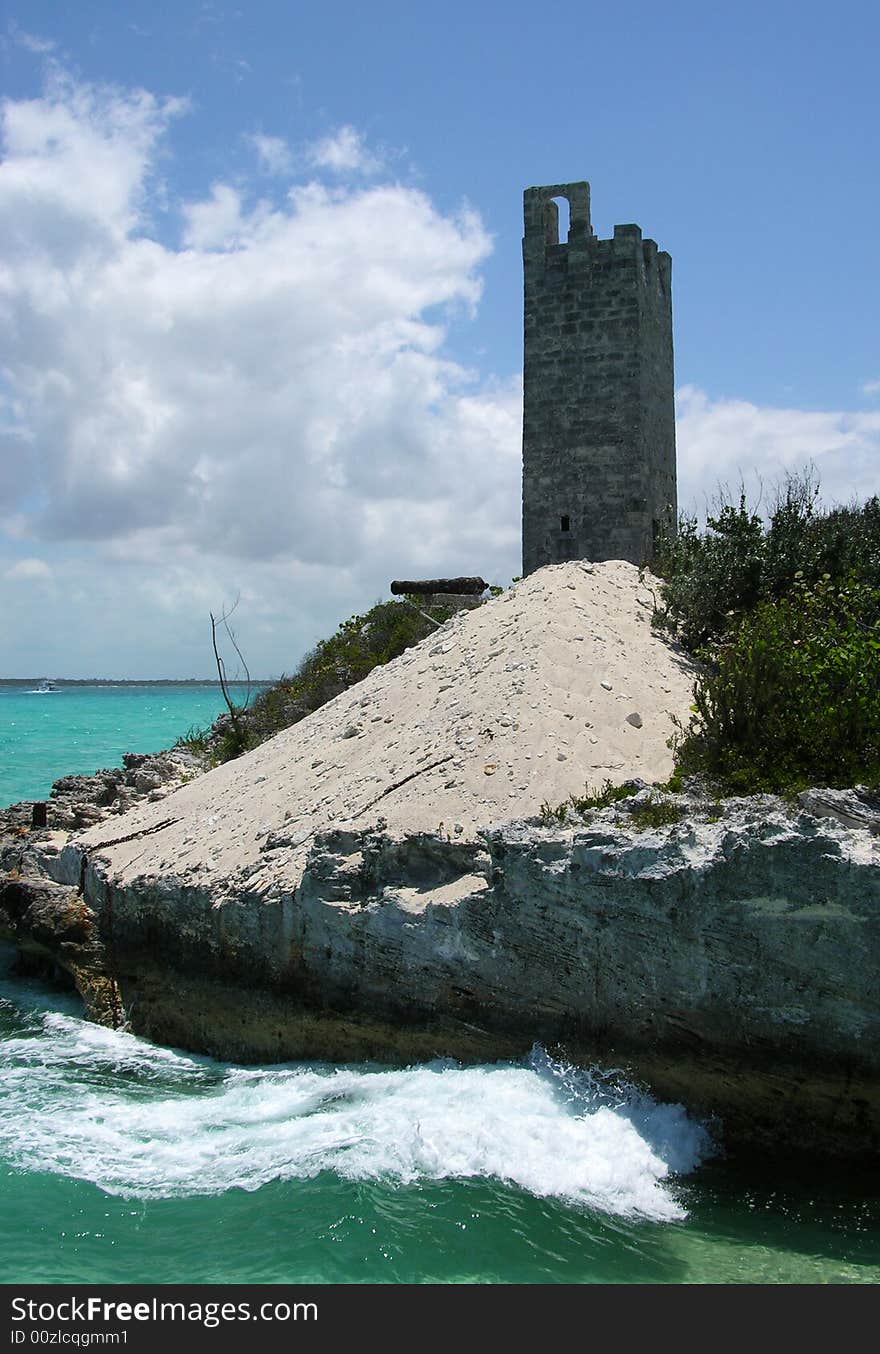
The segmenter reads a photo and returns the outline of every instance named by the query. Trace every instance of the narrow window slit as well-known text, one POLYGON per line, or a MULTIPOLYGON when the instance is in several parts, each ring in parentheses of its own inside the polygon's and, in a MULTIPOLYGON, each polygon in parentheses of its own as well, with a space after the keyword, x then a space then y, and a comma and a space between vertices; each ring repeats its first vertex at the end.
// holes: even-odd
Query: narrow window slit
POLYGON ((562 244, 568 243, 570 229, 571 213, 569 200, 563 196, 551 200, 557 207, 557 234, 558 242, 562 244))

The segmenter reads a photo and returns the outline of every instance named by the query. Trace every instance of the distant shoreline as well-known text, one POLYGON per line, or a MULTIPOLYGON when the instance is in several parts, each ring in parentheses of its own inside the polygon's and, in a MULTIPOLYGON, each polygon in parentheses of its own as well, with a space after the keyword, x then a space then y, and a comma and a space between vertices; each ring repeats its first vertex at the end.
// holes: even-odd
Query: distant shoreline
MULTIPOLYGON (((134 686, 204 686, 221 687, 217 678, 197 678, 175 679, 171 678, 153 679, 133 679, 93 678, 77 679, 54 677, 50 679, 60 686, 106 686, 111 687, 134 686)), ((14 678, 0 677, 0 686, 34 686, 47 679, 44 674, 36 677, 14 678)), ((259 687, 272 685, 277 679, 251 679, 250 686, 259 687)), ((237 688, 248 685, 246 680, 233 680, 230 685, 237 688)))

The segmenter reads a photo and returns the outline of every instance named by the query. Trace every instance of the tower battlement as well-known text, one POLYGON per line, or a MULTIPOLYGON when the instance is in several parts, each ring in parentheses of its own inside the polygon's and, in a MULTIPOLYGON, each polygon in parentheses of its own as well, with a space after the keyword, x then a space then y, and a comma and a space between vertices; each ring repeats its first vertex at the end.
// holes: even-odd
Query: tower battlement
POLYGON ((591 226, 589 184, 580 182, 524 190, 524 292, 523 574, 545 564, 571 558, 623 558, 639 564, 649 561, 659 526, 676 518, 676 493, 670 257, 635 224, 616 225, 612 239, 598 240, 591 226), (558 198, 569 203, 570 224, 566 239, 560 240, 558 198))

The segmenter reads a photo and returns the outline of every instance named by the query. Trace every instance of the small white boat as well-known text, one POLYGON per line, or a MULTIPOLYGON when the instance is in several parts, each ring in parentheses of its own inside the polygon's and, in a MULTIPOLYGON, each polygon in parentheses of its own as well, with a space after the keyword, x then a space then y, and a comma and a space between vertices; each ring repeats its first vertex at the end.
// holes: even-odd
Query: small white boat
POLYGON ((39 687, 34 690, 33 694, 46 694, 59 691, 59 688, 56 683, 49 679, 44 679, 39 686, 39 687))

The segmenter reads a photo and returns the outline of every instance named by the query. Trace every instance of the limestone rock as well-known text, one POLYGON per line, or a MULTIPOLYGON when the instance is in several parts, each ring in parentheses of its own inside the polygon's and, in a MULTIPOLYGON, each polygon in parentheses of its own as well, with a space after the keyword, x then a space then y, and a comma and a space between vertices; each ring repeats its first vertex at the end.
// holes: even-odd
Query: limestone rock
POLYGON ((579 1061, 627 1066, 659 1095, 723 1120, 727 1141, 778 1151, 798 1147, 843 1154, 871 1153, 880 1145, 880 856, 874 802, 863 792, 812 791, 796 809, 767 796, 716 806, 693 793, 675 798, 683 816, 676 825, 640 831, 652 781, 667 781, 673 764, 665 741, 690 704, 693 667, 640 622, 636 567, 614 560, 591 568, 568 563, 537 571, 507 594, 447 623, 441 645, 434 635, 266 744, 184 785, 185 763, 168 755, 169 794, 154 804, 132 782, 161 773, 149 757, 59 790, 52 811, 97 811, 102 820, 70 842, 11 818, 2 861, 24 878, 37 864, 61 886, 58 931, 22 904, 8 925, 22 948, 32 943, 72 973, 96 1019, 124 1005, 133 1029, 155 1039, 234 1059, 508 1057, 540 1040, 562 1045, 579 1061), (634 782, 638 795, 600 813, 544 827, 539 816, 609 779, 634 782), (72 948, 65 908, 89 913, 88 961, 72 948), (112 933, 112 999, 100 996, 101 942, 112 933), (646 724, 638 739, 629 735, 618 699, 633 703, 646 724), (379 716, 346 739, 366 703, 379 716), (599 674, 620 696, 601 692, 599 674))
POLYGON ((640 832, 628 813, 630 801, 556 829, 516 821, 487 828, 471 841, 441 830, 398 835, 383 827, 337 826, 269 851, 272 868, 260 884, 249 869, 199 887, 173 873, 120 876, 72 846, 49 864, 58 879, 84 878, 86 896, 99 918, 111 887, 116 975, 135 1030, 230 1058, 269 1057, 264 1022, 267 1001, 272 1009, 273 1057, 327 1057, 343 1046, 351 1057, 418 1057, 432 1031, 434 1052, 460 1058, 505 1056, 538 1040, 563 1045, 576 1059, 625 1065, 660 1097, 682 1100, 692 1112, 721 1118, 727 1143, 770 1151, 797 1148, 841 1155, 871 1154, 880 1144, 880 844, 870 830, 793 809, 769 795, 728 802, 719 821, 715 804, 679 796, 685 816, 674 826, 640 832), (228 1014, 210 1036, 204 1031, 204 994, 217 982, 228 1014), (284 886, 285 863, 304 850, 301 880, 291 891, 284 886), (340 1043, 339 1021, 354 1021, 346 1042, 340 1043), (151 996, 144 1000, 145 963, 151 996))

